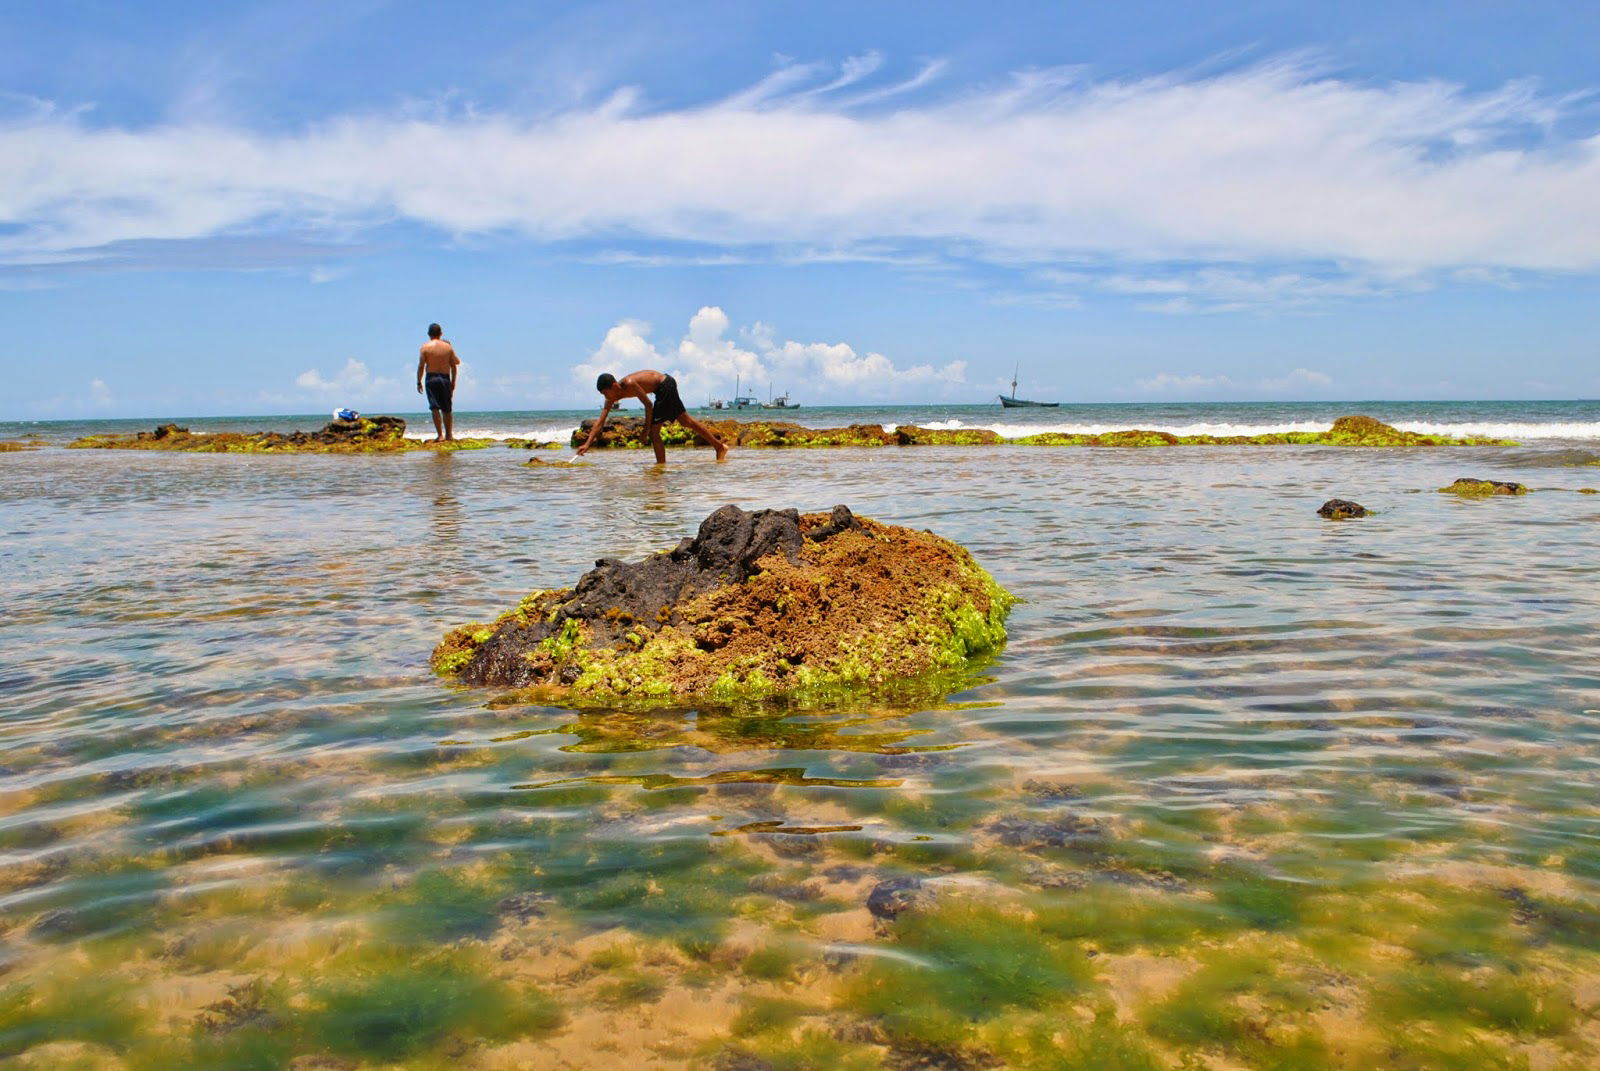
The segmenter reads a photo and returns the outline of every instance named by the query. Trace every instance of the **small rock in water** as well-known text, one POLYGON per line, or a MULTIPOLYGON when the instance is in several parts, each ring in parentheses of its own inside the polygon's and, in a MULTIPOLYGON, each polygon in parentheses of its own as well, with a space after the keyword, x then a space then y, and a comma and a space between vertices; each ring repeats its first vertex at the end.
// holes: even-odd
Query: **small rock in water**
POLYGON ((911 877, 886 879, 874 886, 868 897, 867 906, 872 915, 880 919, 893 920, 908 911, 923 910, 932 905, 935 896, 926 886, 922 879, 911 877))
POLYGON ((1448 493, 1467 496, 1510 496, 1527 494, 1527 488, 1519 483, 1487 480, 1474 478, 1457 478, 1451 485, 1437 489, 1441 493, 1448 493))
POLYGON ((1353 501, 1335 498, 1327 501, 1317 510, 1318 514, 1325 518, 1332 520, 1341 520, 1368 516, 1370 511, 1358 503, 1353 501))

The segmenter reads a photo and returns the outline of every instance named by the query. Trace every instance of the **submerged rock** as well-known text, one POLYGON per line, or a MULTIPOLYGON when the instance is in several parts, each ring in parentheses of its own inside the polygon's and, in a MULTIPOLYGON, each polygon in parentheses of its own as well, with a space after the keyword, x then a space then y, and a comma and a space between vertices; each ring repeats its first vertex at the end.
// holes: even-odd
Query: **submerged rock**
POLYGON ((805 516, 792 509, 747 511, 726 505, 703 521, 695 537, 639 562, 602 559, 570 589, 534 592, 493 624, 463 626, 448 633, 431 658, 435 671, 473 685, 538 689, 543 700, 576 704, 622 700, 669 701, 694 697, 737 698, 872 685, 963 665, 968 658, 996 648, 1005 640, 1003 621, 1014 600, 959 546, 941 537, 856 517, 844 506, 805 516))
POLYGON ((893 920, 908 912, 926 910, 935 903, 935 895, 922 879, 911 877, 890 878, 878 883, 870 890, 867 901, 868 910, 876 919, 893 920))
POLYGON ((1527 494, 1527 488, 1520 483, 1495 481, 1475 478, 1458 478, 1451 485, 1437 489, 1441 493, 1448 493, 1466 496, 1521 495, 1527 494))
POLYGON ((1370 511, 1358 503, 1352 501, 1334 498, 1327 501, 1317 510, 1318 515, 1331 520, 1339 520, 1369 516, 1370 511))
POLYGON ((135 435, 109 434, 87 436, 68 444, 71 449, 134 449, 216 453, 385 453, 424 449, 474 449, 491 445, 494 440, 466 439, 441 444, 406 438, 406 421, 391 415, 332 421, 319 431, 191 433, 190 429, 169 423, 135 435))

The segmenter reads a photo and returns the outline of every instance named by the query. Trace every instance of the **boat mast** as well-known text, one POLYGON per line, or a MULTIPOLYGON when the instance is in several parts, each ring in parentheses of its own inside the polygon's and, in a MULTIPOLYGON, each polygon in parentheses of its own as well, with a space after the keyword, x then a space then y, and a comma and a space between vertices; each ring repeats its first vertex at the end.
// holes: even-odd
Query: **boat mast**
POLYGON ((1014 369, 1014 375, 1011 384, 1013 391, 1012 397, 1015 398, 1017 395, 1017 388, 1018 382, 1017 375, 1020 369, 1020 363, 1018 363, 1014 369))

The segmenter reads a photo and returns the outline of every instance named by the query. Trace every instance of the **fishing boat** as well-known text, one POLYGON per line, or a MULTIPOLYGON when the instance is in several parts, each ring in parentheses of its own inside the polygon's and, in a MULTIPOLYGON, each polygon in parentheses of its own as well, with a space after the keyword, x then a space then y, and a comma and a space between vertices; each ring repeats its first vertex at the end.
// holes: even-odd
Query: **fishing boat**
POLYGON ((736 386, 734 396, 728 400, 711 398, 705 408, 714 410, 735 409, 748 409, 762 407, 767 407, 754 396, 744 396, 739 394, 740 384, 740 379, 736 375, 736 386))
POLYGON ((1028 407, 1059 407, 1059 402, 1047 402, 1022 399, 1016 396, 1018 382, 1017 374, 1020 369, 1020 364, 1014 370, 1013 380, 1011 382, 1012 396, 999 395, 999 401, 1004 408, 1028 407))
POLYGON ((769 401, 760 404, 762 409, 797 409, 801 407, 798 403, 792 403, 787 392, 783 395, 774 397, 771 396, 769 391, 769 401))

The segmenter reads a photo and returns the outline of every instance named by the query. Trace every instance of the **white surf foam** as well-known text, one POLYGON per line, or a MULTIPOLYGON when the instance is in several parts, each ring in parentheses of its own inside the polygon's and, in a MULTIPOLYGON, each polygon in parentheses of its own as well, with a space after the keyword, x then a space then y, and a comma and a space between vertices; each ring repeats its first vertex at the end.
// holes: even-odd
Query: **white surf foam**
MULTIPOLYGON (((1294 432, 1323 432, 1331 428, 1332 420, 1243 423, 1211 422, 1169 423, 1134 420, 1130 422, 1102 423, 1083 422, 1029 423, 982 422, 969 424, 957 418, 927 423, 924 427, 935 430, 986 429, 1008 438, 1049 433, 1092 435, 1135 428, 1165 432, 1179 436, 1248 436, 1294 432)), ((1559 439, 1584 440, 1600 439, 1600 422, 1438 422, 1401 420, 1392 424, 1400 430, 1433 435, 1504 438, 1521 441, 1559 439)))

